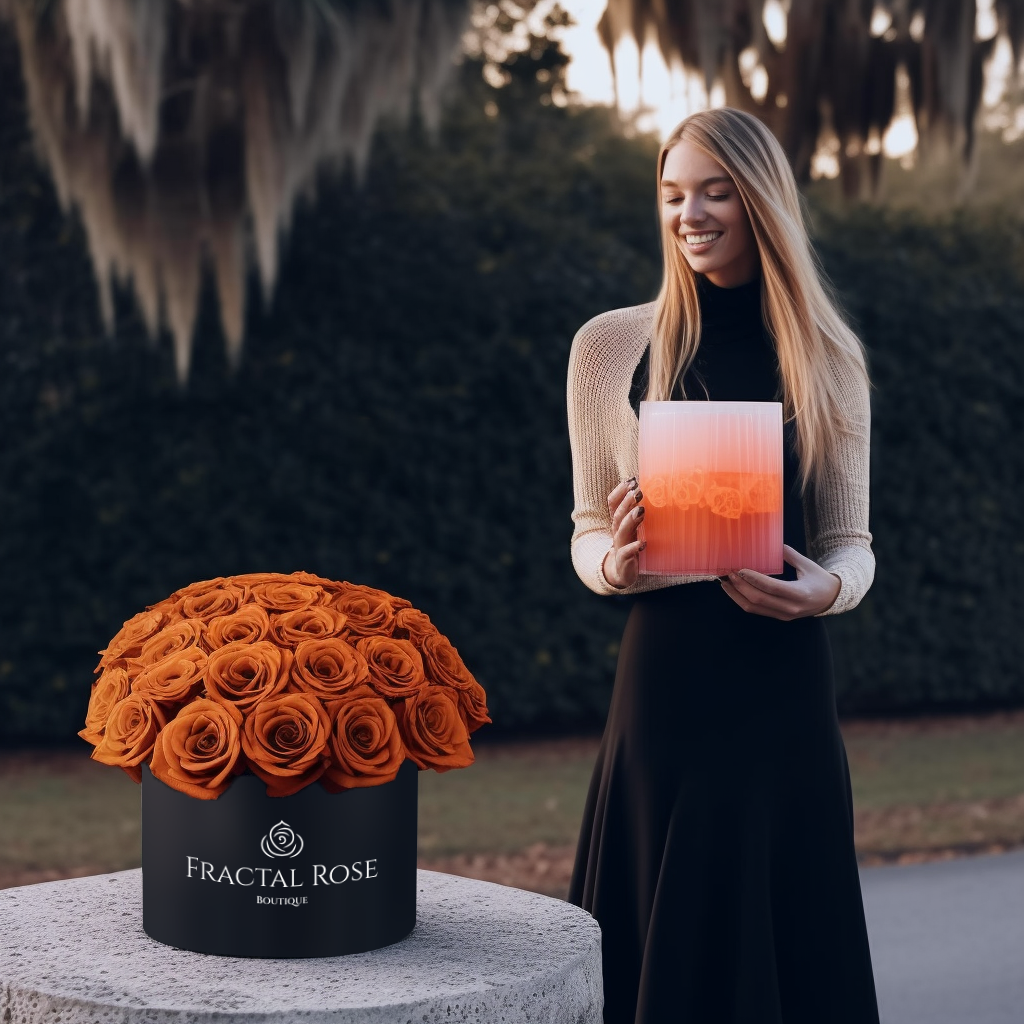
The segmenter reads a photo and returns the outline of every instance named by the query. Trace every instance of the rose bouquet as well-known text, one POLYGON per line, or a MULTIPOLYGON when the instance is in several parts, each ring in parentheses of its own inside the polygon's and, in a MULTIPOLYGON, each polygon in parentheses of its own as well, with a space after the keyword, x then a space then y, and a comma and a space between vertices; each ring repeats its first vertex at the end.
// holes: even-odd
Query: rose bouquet
POLYGON ((123 769, 138 783, 145 763, 157 779, 188 796, 208 800, 221 796, 235 776, 247 771, 264 781, 268 796, 288 796, 318 780, 329 792, 380 785, 394 780, 406 757, 420 769, 449 770, 473 763, 469 735, 490 720, 484 692, 446 637, 411 603, 376 589, 300 573, 241 575, 199 582, 178 591, 127 621, 101 655, 81 736, 94 745, 93 759, 123 769))

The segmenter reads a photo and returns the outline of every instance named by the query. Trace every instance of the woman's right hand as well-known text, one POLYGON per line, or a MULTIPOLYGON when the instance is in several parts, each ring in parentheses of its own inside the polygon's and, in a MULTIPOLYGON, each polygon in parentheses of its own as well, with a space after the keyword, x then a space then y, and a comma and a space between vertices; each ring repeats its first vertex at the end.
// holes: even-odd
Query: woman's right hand
POLYGON ((603 566, 604 575, 611 585, 620 589, 627 587, 636 581, 639 574, 639 553, 646 546, 646 542, 637 539, 637 528, 643 522, 645 510, 639 503, 643 496, 636 478, 632 477, 619 483, 608 496, 608 504, 612 525, 613 546, 605 555, 603 566))

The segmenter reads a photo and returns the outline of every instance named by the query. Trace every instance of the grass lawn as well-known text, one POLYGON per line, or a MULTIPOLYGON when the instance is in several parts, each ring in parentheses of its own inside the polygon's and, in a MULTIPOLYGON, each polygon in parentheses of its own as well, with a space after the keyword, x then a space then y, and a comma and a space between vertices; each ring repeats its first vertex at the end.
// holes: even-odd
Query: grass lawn
MULTIPOLYGON (((858 852, 863 864, 944 856, 1024 845, 1024 711, 977 717, 842 723, 855 794, 858 852)), ((593 738, 477 745, 477 763, 468 770, 420 774, 420 859, 424 865, 563 895, 571 872, 572 854, 598 740, 593 738)), ((82 749, 0 753, 0 886, 135 867, 140 858, 139 788, 120 772, 89 761, 84 743, 82 749)))

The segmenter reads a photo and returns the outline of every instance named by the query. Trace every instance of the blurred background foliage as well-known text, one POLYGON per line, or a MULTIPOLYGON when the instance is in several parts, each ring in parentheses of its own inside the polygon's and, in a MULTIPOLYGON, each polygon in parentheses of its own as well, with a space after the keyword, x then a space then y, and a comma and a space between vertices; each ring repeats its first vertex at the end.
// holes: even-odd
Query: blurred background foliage
MULTIPOLYGON (((438 622, 487 690, 495 724, 481 735, 595 730, 604 720, 627 603, 595 596, 578 581, 570 562, 572 486, 565 412, 566 361, 574 333, 591 315, 653 298, 661 278, 653 182, 658 143, 606 109, 562 102, 565 55, 547 35, 505 58, 500 79, 484 80, 484 56, 465 56, 435 138, 414 117, 410 127, 387 120, 375 138, 365 182, 324 177, 313 205, 299 206, 286 244, 271 308, 252 313, 240 366, 230 373, 212 290, 202 296, 189 381, 179 387, 169 340, 152 345, 129 294, 119 294, 116 337, 104 335, 81 225, 60 212, 51 182, 32 152, 14 43, 0 33, 0 412, 3 434, 0 463, 0 737, 5 741, 68 740, 82 723, 97 652, 131 614, 193 580, 241 572, 305 570, 384 588, 409 599, 438 622)), ((856 611, 827 620, 835 651, 840 712, 884 713, 1024 704, 1021 577, 1024 564, 1021 421, 1024 393, 1024 145, 982 136, 983 172, 965 203, 954 208, 941 171, 891 173, 892 204, 843 204, 830 181, 806 189, 815 244, 870 355, 873 376, 872 525, 878 568, 874 586, 856 611)), ((715 685, 747 667, 740 651, 715 685)), ((251 278, 249 306, 258 310, 258 283, 251 278)))

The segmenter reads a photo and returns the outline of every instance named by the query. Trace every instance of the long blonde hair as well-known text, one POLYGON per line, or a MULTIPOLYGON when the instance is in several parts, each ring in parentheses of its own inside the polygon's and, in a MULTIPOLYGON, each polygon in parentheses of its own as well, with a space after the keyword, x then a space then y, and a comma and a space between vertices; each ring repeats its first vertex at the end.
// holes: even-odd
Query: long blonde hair
MULTIPOLYGON (((659 191, 667 152, 682 140, 696 146, 722 165, 734 181, 749 218, 761 257, 763 314, 774 340, 781 373, 784 419, 796 419, 801 492, 821 478, 826 465, 834 462, 840 436, 864 426, 850 421, 840 397, 836 377, 855 380, 858 386, 870 387, 864 346, 840 314, 838 301, 811 246, 804 220, 804 204, 782 146, 758 118, 739 109, 724 107, 695 112, 679 124, 665 140, 658 157, 656 186, 659 191)), ((664 275, 656 306, 650 355, 647 399, 668 401, 677 380, 681 382, 697 351, 702 330, 695 274, 678 248, 670 228, 660 220, 664 275)))

